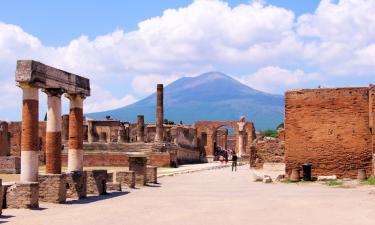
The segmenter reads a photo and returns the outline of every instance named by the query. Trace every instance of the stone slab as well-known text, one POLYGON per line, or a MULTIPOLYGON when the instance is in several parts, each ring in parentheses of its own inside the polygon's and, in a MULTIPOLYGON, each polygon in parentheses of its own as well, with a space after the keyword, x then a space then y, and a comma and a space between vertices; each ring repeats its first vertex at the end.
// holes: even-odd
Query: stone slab
POLYGON ((39 200, 44 202, 57 203, 62 203, 66 201, 66 192, 67 194, 66 185, 66 174, 43 174, 45 175, 40 175, 38 176, 39 186, 39 200))
POLYGON ((133 171, 116 171, 116 182, 119 182, 123 191, 125 189, 125 187, 134 188, 135 188, 135 172, 133 171))
POLYGON ((7 188, 5 198, 6 196, 6 208, 27 208, 34 209, 39 207, 39 183, 35 182, 16 182, 12 184, 7 188))
POLYGON ((157 182, 157 167, 153 166, 147 166, 147 183, 152 183, 156 184, 157 182))

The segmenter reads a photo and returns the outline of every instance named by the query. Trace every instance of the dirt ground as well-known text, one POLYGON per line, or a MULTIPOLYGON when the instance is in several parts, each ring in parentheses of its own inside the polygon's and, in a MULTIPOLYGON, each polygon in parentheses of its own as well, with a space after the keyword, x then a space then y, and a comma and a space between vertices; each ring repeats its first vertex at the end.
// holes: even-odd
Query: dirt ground
MULTIPOLYGON (((14 210, 7 209, 3 212, 4 216, 0 219, 0 223, 15 225, 43 225, 47 224, 62 225, 101 225, 105 224, 120 225, 128 224, 133 225, 151 224, 156 225, 175 224, 182 225, 203 224, 226 225, 230 224, 273 225, 292 225, 297 224, 330 225, 334 224, 341 225, 375 225, 375 200, 374 187, 358 188, 335 188, 320 184, 301 184, 277 183, 265 184, 253 181, 252 173, 247 166, 241 166, 237 172, 231 172, 230 168, 218 169, 161 178, 159 185, 129 191, 129 193, 113 193, 106 196, 92 197, 79 201, 71 201, 64 204, 51 204, 41 203, 41 210, 14 210)), ((255 171, 259 174, 263 171, 255 171)))

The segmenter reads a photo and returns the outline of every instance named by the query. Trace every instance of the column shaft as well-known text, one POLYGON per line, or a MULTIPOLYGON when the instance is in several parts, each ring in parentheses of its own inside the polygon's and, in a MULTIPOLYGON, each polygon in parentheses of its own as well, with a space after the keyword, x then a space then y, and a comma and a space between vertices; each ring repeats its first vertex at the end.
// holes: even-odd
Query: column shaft
POLYGON ((145 126, 144 121, 144 116, 142 115, 138 115, 137 118, 137 141, 142 142, 144 141, 144 130, 145 126))
POLYGON ((70 95, 70 105, 69 128, 69 140, 68 161, 68 171, 83 171, 83 98, 78 95, 70 95))
POLYGON ((164 118, 163 99, 163 84, 158 84, 157 87, 157 95, 156 114, 156 130, 155 141, 163 141, 163 126, 164 118))
POLYGON ((240 131, 238 135, 238 157, 241 157, 244 153, 244 141, 243 132, 240 131))
POLYGON ((46 174, 61 174, 61 152, 62 148, 61 123, 61 92, 53 90, 45 90, 48 96, 47 101, 48 108, 47 115, 46 150, 46 174))
POLYGON ((38 169, 39 159, 38 154, 39 150, 38 135, 39 117, 38 103, 39 97, 38 92, 38 88, 22 85, 21 87, 23 90, 23 97, 22 120, 21 145, 21 173, 20 180, 26 182, 37 182, 38 178, 38 169))

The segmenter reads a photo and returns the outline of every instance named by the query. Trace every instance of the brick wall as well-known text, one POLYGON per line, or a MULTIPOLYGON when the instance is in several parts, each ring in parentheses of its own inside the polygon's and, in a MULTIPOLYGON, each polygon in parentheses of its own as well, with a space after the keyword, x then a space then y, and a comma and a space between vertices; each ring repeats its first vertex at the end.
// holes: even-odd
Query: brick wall
POLYGON ((256 157, 255 166, 259 168, 263 166, 264 163, 282 163, 284 162, 285 142, 279 139, 280 138, 264 137, 258 137, 253 143, 255 150, 256 157))
POLYGON ((285 157, 287 174, 289 174, 292 168, 299 167, 304 163, 309 162, 313 163, 313 176, 335 174, 340 177, 355 177, 359 168, 365 168, 370 175, 372 171, 372 157, 373 147, 369 125, 369 88, 364 87, 362 88, 312 89, 286 92, 285 99, 285 157))

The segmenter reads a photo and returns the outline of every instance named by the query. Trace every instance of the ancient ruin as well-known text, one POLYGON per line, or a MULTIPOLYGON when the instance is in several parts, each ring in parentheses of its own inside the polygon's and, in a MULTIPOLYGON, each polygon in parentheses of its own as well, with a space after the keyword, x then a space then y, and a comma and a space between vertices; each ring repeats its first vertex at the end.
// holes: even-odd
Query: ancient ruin
POLYGON ((374 173, 374 166, 375 134, 374 130, 375 112, 375 86, 371 85, 368 87, 332 88, 305 89, 286 92, 285 121, 285 155, 286 171, 289 175, 294 168, 300 168, 303 163, 312 163, 312 173, 314 177, 321 175, 336 175, 339 177, 349 177, 353 178, 357 176, 358 170, 365 170, 369 175, 374 173))
POLYGON ((241 117, 239 122, 233 121, 199 121, 194 124, 197 130, 197 136, 198 144, 200 147, 201 155, 209 161, 212 161, 214 157, 214 151, 218 144, 223 145, 223 143, 227 143, 227 137, 226 133, 219 136, 224 140, 217 140, 217 133, 220 132, 219 128, 225 126, 230 127, 234 129, 235 137, 235 151, 239 157, 249 158, 251 153, 250 150, 251 145, 256 136, 255 133, 255 128, 253 122, 246 122, 244 117, 241 117))

